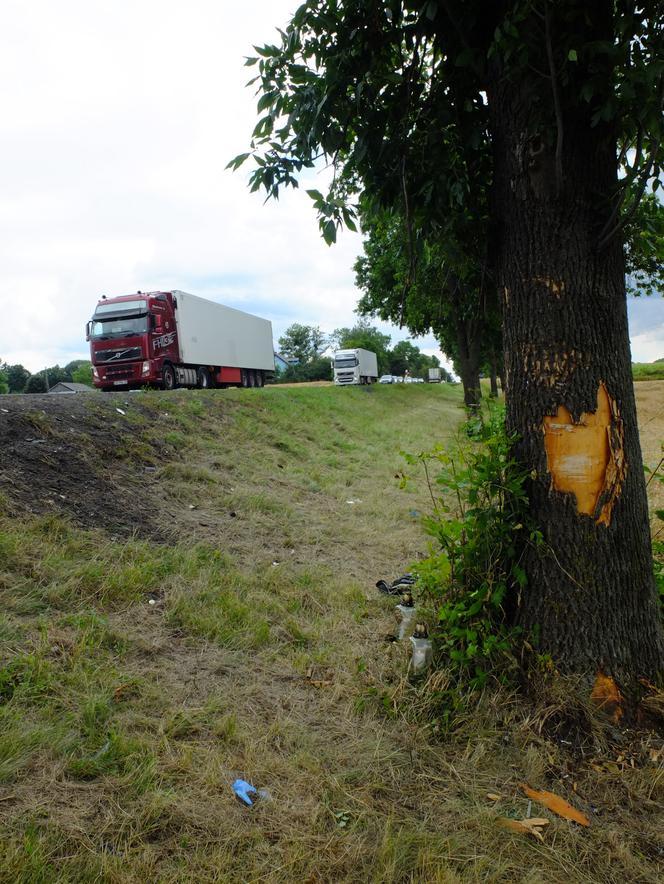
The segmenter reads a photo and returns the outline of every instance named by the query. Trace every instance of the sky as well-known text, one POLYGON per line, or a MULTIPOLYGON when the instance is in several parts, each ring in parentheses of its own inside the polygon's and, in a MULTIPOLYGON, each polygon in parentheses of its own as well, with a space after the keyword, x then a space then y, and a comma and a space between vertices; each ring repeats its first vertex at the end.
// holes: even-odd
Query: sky
MULTIPOLYGON (((242 65, 253 45, 275 40, 275 28, 286 24, 298 0, 255 0, 247 5, 225 0, 188 0, 187 4, 151 0, 1 0, 0 19, 4 50, 0 55, 0 193, 0 307, 0 360, 23 364, 30 370, 89 356, 83 330, 98 298, 137 291, 182 289, 271 319, 275 342, 292 321, 319 326, 326 332, 354 323, 357 299, 352 266, 361 249, 361 235, 344 231, 335 247, 322 243, 306 188, 324 189, 327 171, 312 172, 299 191, 285 191, 277 204, 247 190, 247 172, 232 173, 224 168, 231 158, 247 149, 256 116, 253 91, 244 87, 253 70, 242 65)), ((664 356, 664 300, 630 303, 633 359, 644 362, 664 356)), ((431 336, 414 342, 427 353, 437 353, 436 341, 431 336)), ((397 341, 408 337, 405 331, 376 322, 397 341)))

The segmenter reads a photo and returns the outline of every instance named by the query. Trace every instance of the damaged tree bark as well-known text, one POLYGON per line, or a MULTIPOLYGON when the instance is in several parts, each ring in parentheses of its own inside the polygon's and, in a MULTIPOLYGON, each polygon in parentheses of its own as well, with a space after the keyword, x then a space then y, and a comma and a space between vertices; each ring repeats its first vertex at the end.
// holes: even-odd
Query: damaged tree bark
MULTIPOLYGON (((515 619, 560 668, 594 676, 601 670, 632 687, 641 675, 653 678, 664 669, 664 641, 653 576, 647 505, 631 372, 622 242, 614 240, 599 252, 596 240, 617 181, 616 144, 607 124, 591 125, 590 114, 571 101, 564 117, 565 137, 561 157, 556 157, 556 142, 534 130, 528 84, 495 72, 489 93, 495 161, 494 211, 500 233, 498 278, 503 311, 508 431, 518 433, 516 456, 533 471, 529 491, 532 518, 545 537, 541 548, 525 543, 524 558, 528 583, 514 604, 515 619)), ((604 17, 610 36, 612 7, 608 1, 592 4, 604 17)))

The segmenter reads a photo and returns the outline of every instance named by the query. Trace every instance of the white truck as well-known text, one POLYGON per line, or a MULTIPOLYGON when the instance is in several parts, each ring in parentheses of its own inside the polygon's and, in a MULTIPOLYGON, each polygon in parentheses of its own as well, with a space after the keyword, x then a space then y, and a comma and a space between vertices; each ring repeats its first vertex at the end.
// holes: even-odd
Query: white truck
POLYGON ((90 342, 94 385, 102 390, 157 385, 169 391, 178 385, 203 388, 215 386, 261 386, 274 373, 274 355, 271 323, 267 320, 182 291, 159 291, 100 299, 87 329, 87 338, 90 342))
POLYGON ((441 370, 439 367, 433 367, 428 369, 428 383, 440 383, 442 379, 441 370))
POLYGON ((337 350, 334 355, 334 385, 371 384, 378 380, 377 361, 376 353, 360 348, 337 350))

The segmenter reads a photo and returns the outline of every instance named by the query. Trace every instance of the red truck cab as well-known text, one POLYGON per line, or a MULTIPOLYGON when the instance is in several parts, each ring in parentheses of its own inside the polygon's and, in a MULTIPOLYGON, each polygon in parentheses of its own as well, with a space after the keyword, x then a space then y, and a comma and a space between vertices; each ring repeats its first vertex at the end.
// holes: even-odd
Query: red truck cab
POLYGON ((133 295, 101 299, 97 304, 93 317, 87 326, 87 336, 90 346, 94 385, 105 390, 124 389, 153 384, 171 388, 176 385, 175 374, 171 366, 178 362, 179 356, 173 297, 171 292, 137 293, 133 295))

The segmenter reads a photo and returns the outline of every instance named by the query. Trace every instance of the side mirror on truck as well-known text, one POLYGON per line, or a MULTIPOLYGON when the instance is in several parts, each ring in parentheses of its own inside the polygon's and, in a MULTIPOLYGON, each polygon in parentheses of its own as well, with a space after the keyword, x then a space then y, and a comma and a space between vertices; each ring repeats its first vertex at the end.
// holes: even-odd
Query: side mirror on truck
POLYGON ((86 341, 90 341, 90 327, 91 323, 89 320, 86 324, 86 341))

